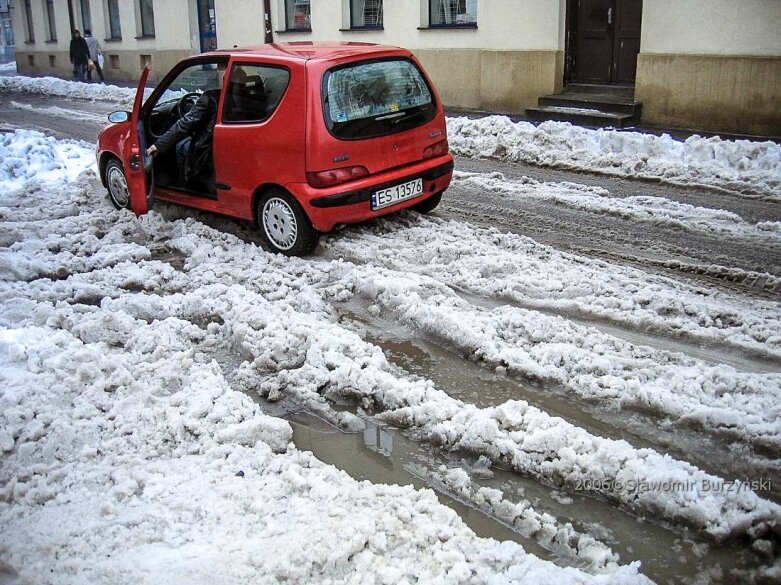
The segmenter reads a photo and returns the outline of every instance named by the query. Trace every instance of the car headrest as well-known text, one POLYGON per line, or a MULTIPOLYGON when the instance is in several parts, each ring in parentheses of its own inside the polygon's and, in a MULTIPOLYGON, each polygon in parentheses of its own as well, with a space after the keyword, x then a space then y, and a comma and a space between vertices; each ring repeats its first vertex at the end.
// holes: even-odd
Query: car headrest
POLYGON ((253 76, 247 76, 241 85, 244 95, 260 101, 265 101, 267 96, 264 83, 262 77, 258 75, 253 76))

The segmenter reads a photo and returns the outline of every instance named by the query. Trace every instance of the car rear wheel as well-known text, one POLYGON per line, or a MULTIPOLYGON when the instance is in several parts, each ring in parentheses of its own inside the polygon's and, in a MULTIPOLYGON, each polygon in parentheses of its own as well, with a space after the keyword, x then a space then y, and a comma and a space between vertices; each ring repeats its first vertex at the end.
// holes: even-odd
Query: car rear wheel
POLYGON ((320 235, 314 228, 298 202, 288 193, 280 189, 272 189, 258 200, 257 219, 263 238, 273 251, 290 256, 300 256, 305 255, 312 251, 316 245, 320 235))
POLYGON ((119 160, 113 158, 107 163, 105 171, 106 184, 110 200, 117 209, 130 209, 130 199, 127 179, 122 165, 119 160))
POLYGON ((438 206, 441 201, 442 197, 442 193, 440 192, 417 204, 411 207, 416 211, 422 214, 427 214, 434 210, 438 206))

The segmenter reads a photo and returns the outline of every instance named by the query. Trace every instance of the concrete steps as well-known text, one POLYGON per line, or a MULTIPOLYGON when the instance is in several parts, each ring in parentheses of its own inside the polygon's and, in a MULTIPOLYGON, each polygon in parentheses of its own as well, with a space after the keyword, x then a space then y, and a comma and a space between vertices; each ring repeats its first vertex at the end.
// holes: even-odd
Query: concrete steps
POLYGON ((640 121, 642 108, 641 103, 634 100, 634 88, 630 86, 613 86, 582 84, 569 84, 562 93, 539 97, 537 108, 526 109, 526 117, 535 121, 553 120, 570 122, 574 124, 599 127, 616 127, 620 128, 635 125, 640 121))

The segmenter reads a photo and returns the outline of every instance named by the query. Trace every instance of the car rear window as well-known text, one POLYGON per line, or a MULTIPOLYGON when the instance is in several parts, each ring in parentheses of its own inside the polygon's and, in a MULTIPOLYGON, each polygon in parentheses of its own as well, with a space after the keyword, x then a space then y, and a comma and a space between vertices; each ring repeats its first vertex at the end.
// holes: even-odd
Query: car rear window
POLYGON ((329 131, 338 138, 349 139, 369 138, 403 131, 427 123, 437 114, 432 92, 421 72, 413 62, 405 59, 394 59, 356 63, 330 70, 324 78, 323 98, 325 115, 329 131))

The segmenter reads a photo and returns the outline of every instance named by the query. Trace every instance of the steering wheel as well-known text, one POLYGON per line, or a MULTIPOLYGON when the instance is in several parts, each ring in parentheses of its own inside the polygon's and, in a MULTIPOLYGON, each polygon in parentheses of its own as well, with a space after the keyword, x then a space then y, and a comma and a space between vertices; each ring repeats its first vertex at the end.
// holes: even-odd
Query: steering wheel
POLYGON ((180 98, 175 107, 175 113, 178 119, 187 114, 201 96, 201 93, 187 93, 180 98))

